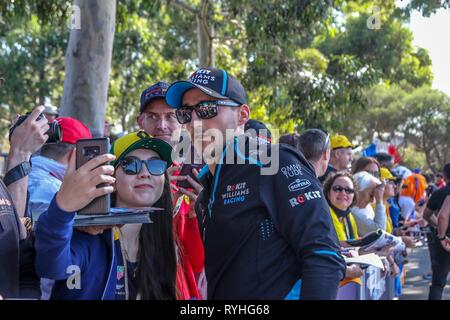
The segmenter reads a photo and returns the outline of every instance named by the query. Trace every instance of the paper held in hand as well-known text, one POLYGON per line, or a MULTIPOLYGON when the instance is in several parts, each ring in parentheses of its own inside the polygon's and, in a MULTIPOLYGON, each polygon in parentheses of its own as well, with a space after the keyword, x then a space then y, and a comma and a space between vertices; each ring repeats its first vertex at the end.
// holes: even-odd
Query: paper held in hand
POLYGON ((372 254, 367 254, 354 257, 348 257, 344 256, 344 257, 346 264, 355 264, 371 266, 384 270, 384 265, 381 259, 377 254, 371 253, 372 254))
POLYGON ((160 208, 149 207, 147 208, 111 208, 110 213, 106 215, 105 214, 99 215, 76 215, 74 221, 74 227, 89 226, 110 225, 139 224, 152 223, 151 218, 151 214, 163 211, 164 210, 160 208))
POLYGON ((389 247, 394 247, 394 251, 402 251, 406 249, 405 245, 400 238, 388 233, 381 229, 377 229, 379 230, 369 233, 360 239, 354 240, 347 240, 346 242, 351 246, 356 247, 360 247, 359 252, 361 254, 375 253, 380 251, 389 247))

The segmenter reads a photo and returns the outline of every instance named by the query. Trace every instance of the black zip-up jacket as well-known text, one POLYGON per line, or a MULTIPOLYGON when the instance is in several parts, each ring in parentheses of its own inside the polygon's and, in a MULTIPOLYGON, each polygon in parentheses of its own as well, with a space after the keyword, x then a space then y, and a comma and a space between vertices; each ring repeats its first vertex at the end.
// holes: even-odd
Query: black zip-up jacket
POLYGON ((9 298, 24 298, 39 299, 41 295, 40 288, 40 280, 35 271, 34 264, 35 260, 34 237, 30 236, 24 239, 20 239, 20 221, 9 192, 3 181, 0 180, 0 294, 4 299, 9 298))
POLYGON ((301 279, 301 299, 335 299, 339 282, 345 276, 345 262, 340 252, 329 209, 320 184, 311 166, 301 153, 287 145, 269 145, 269 154, 279 153, 279 169, 275 175, 261 175, 261 167, 269 167, 261 163, 247 152, 239 152, 238 142, 241 137, 228 144, 223 154, 224 163, 227 153, 235 152, 234 160, 246 158, 246 164, 217 164, 214 177, 205 166, 199 176, 204 188, 196 203, 196 210, 205 248, 205 269, 208 286, 208 299, 279 299, 292 298, 293 290, 301 279))

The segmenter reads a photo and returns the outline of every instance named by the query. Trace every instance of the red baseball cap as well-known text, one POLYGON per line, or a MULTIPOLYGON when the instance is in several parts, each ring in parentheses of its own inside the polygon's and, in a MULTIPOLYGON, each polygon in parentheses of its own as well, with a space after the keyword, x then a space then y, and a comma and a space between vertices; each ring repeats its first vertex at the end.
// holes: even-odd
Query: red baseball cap
POLYGON ((76 119, 69 117, 60 117, 54 120, 60 124, 62 132, 62 141, 67 143, 74 144, 80 139, 86 139, 93 138, 89 128, 83 123, 76 119))

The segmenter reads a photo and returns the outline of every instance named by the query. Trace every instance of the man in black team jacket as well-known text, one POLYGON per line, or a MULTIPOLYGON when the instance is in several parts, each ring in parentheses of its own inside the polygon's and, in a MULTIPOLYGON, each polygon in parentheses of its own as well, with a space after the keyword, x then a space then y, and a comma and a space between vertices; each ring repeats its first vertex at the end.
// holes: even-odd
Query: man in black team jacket
MULTIPOLYGON (((338 242, 332 223, 328 207, 319 182, 312 167, 299 152, 289 146, 279 145, 266 145, 272 163, 263 163, 252 153, 241 148, 247 138, 241 135, 245 123, 249 118, 249 109, 244 89, 238 81, 224 70, 212 68, 203 68, 193 73, 188 81, 178 81, 170 86, 166 95, 166 103, 177 110, 177 118, 194 135, 194 122, 201 120, 203 136, 212 128, 217 129, 224 135, 226 130, 234 130, 236 137, 225 140, 223 151, 214 162, 203 168, 198 177, 204 186, 204 190, 198 198, 196 207, 205 247, 205 269, 208 286, 208 299, 272 299, 299 298, 298 290, 302 299, 335 299, 339 282, 345 275, 345 263, 339 252, 338 242), (263 169, 275 164, 279 166, 272 175, 262 174, 263 169)), ((203 137, 203 149, 212 143, 203 137)))

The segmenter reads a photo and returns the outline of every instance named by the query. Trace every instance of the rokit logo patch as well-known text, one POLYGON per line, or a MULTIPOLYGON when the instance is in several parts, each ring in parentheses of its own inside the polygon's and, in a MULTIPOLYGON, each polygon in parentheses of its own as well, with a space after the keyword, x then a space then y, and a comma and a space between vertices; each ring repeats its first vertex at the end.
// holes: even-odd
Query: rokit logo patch
POLYGON ((288 187, 289 191, 294 192, 300 190, 306 189, 307 187, 311 186, 311 182, 309 180, 303 179, 296 179, 295 181, 290 184, 289 185, 288 187))
POLYGON ((301 165, 297 163, 298 164, 292 164, 281 168, 281 171, 286 178, 290 178, 295 177, 301 175, 303 175, 301 165))
POLYGON ((222 199, 224 200, 223 204, 226 205, 239 202, 244 202, 246 198, 246 196, 250 194, 250 190, 251 189, 247 188, 247 182, 243 182, 241 183, 230 185, 228 185, 226 189, 226 193, 222 193, 222 199))
POLYGON ((322 198, 321 195, 320 191, 312 191, 308 192, 304 193, 306 194, 299 195, 289 200, 291 207, 295 207, 304 203, 311 200, 322 198))

